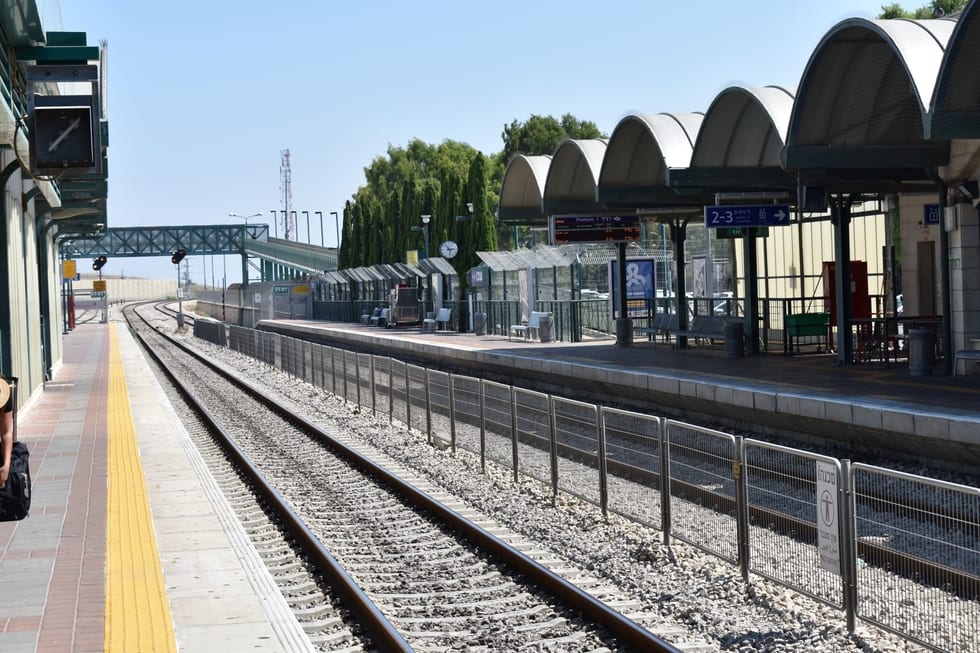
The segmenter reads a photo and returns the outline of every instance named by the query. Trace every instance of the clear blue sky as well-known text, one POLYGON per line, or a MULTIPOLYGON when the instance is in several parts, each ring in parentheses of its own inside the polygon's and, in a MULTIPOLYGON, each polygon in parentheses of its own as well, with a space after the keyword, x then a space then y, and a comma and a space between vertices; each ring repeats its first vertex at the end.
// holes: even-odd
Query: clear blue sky
MULTIPOLYGON (((323 211, 326 245, 335 245, 333 217, 364 181, 363 169, 390 145, 403 146, 415 137, 434 144, 447 139, 461 140, 488 154, 500 151, 503 126, 536 114, 558 116, 568 113, 593 122, 608 135, 625 114, 705 111, 718 93, 731 84, 795 86, 820 39, 840 19, 877 16, 883 0, 744 1, 710 0, 705 2, 501 0, 497 2, 281 0, 198 1, 38 0, 49 30, 86 31, 90 45, 108 41, 109 227, 241 223, 227 215, 262 213, 266 223, 281 205, 280 153, 291 151, 293 210, 311 212, 312 242, 321 242, 317 211, 323 211)), ((174 276, 169 258, 110 260, 106 273, 163 278, 174 276)), ((195 261, 190 274, 199 283, 212 267, 195 261)), ((240 280, 240 262, 228 259, 228 282, 240 280)), ((298 213, 299 240, 307 241, 306 217, 298 213)), ((925 2, 904 2, 910 9, 925 2)))

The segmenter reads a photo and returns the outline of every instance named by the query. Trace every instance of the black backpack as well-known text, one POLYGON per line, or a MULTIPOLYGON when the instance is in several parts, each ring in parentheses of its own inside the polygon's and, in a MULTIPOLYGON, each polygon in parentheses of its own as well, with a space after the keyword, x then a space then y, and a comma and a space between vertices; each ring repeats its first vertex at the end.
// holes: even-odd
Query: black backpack
POLYGON ((17 441, 13 443, 12 454, 8 478, 5 484, 0 489, 0 521, 10 521, 23 519, 29 514, 31 499, 31 481, 29 465, 29 452, 25 443, 17 441))

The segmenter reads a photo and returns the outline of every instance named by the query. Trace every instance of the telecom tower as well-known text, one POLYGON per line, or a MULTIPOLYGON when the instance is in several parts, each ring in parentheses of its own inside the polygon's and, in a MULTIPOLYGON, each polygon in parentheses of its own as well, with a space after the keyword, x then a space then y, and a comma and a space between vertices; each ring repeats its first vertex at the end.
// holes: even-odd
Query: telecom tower
POLYGON ((293 212, 291 208, 292 202, 290 156, 289 149, 283 149, 281 153, 280 176, 281 204, 283 209, 284 235, 284 239, 289 240, 294 231, 294 225, 293 212))

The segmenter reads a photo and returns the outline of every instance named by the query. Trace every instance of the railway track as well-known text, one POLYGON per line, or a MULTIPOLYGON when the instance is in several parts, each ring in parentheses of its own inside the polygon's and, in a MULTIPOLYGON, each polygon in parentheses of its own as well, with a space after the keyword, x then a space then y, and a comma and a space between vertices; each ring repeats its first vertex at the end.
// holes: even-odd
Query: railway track
MULTIPOLYGON (((522 449, 547 453, 554 447, 559 460, 593 471, 600 467, 595 423, 565 416, 552 444, 547 429, 535 420, 548 419, 546 415, 528 417, 522 414, 511 424, 510 394, 480 406, 478 392, 457 392, 453 401, 448 397, 448 384, 420 380, 403 389, 393 380, 390 368, 375 366, 373 384, 399 404, 429 407, 433 420, 452 421, 455 429, 467 427, 479 433, 481 419, 484 426, 484 444, 494 459, 511 464, 513 430, 522 449)), ((677 446, 671 449, 673 475, 665 480, 658 471, 659 443, 652 439, 644 446, 637 446, 635 433, 622 437, 612 428, 602 446, 607 454, 604 463, 609 476, 621 479, 642 479, 642 483, 678 499, 701 506, 709 506, 720 515, 736 515, 736 490, 731 472, 733 460, 720 450, 709 456, 677 446)), ((967 600, 976 600, 980 595, 980 577, 976 569, 958 568, 945 560, 901 548, 899 538, 858 537, 856 548, 861 564, 889 570, 914 579, 920 584, 942 587, 967 600)), ((757 497, 764 488, 748 488, 754 504, 748 509, 751 525, 808 545, 817 545, 817 528, 810 512, 812 502, 797 483, 772 481, 764 489, 768 494, 786 497, 778 509, 765 507, 766 497, 757 497)), ((932 516, 938 514, 969 524, 975 521, 973 513, 960 507, 910 500, 903 495, 902 501, 924 532, 928 530, 932 516)), ((879 507, 889 503, 889 487, 882 487, 869 496, 858 496, 858 506, 879 507)), ((910 528, 909 515, 881 513, 879 517, 883 524, 895 521, 897 530, 910 528)), ((413 410, 409 415, 397 415, 402 422, 422 432, 432 431, 413 410)), ((792 474, 803 478, 810 470, 795 469, 792 474)), ((535 475, 542 481, 549 482, 545 471, 535 475)), ((359 384, 356 372, 347 381, 351 384, 359 384)))
MULTIPOLYGON (((976 618, 969 604, 980 597, 980 574, 976 561, 975 493, 960 489, 960 500, 947 501, 945 491, 916 493, 912 482, 897 482, 887 474, 865 474, 863 482, 855 485, 857 573, 861 579, 856 609, 867 622, 887 627, 891 618, 901 633, 911 633, 912 641, 943 640, 951 630, 964 639, 943 650, 968 650, 975 639, 968 624, 976 618), (926 610, 903 610, 908 616, 892 617, 890 603, 897 594, 918 595, 926 610), (914 627, 903 623, 914 614, 914 627)), ((327 383, 333 375, 333 392, 370 411, 378 411, 418 432, 430 434, 429 443, 449 447, 449 438, 470 440, 465 448, 512 469, 515 482, 519 480, 517 449, 521 448, 521 473, 548 484, 548 449, 555 448, 564 472, 585 473, 586 482, 595 482, 603 446, 597 444, 593 422, 581 422, 586 434, 579 438, 568 419, 557 443, 548 438, 544 412, 529 423, 511 413, 512 396, 502 384, 488 384, 484 407, 479 383, 463 391, 470 404, 443 396, 448 386, 465 378, 381 356, 370 359, 370 371, 356 360, 361 354, 332 349, 317 364, 326 365, 327 383), (508 404, 497 412, 493 404, 508 404), (528 460, 538 469, 529 471, 528 460)), ((619 451, 615 436, 605 441, 610 482, 647 488, 645 500, 651 500, 649 489, 663 486, 685 514, 674 513, 673 525, 683 522, 685 531, 671 529, 671 535, 736 564, 735 502, 731 455, 672 449, 670 481, 656 475, 655 445, 632 460, 621 459, 622 451, 637 455, 635 445, 619 451)), ((761 467, 747 457, 743 470, 752 467, 746 536, 753 554, 748 571, 788 586, 819 600, 840 601, 840 579, 815 572, 805 585, 799 585, 795 542, 813 549, 817 538, 813 520, 813 501, 806 488, 806 477, 813 474, 812 462, 800 469, 801 460, 784 461, 789 467, 782 471, 760 460, 761 467)), ((303 348, 283 343, 282 368, 301 380, 318 377, 299 356, 303 348)), ((569 488, 567 482, 559 489, 594 503, 597 499, 569 488)), ((658 529, 645 515, 638 522, 658 529)), ((902 597, 898 601, 906 608, 915 604, 902 597)))
MULTIPOLYGON (((168 373, 192 386, 185 394, 198 404, 197 410, 233 443, 223 445, 244 469, 250 469, 248 483, 259 490, 265 503, 278 506, 275 517, 301 546, 308 565, 330 580, 333 595, 341 600, 372 644, 390 650, 442 650, 474 645, 493 650, 559 647, 563 650, 632 649, 650 651, 712 650, 699 643, 672 645, 652 631, 658 628, 676 638, 683 634, 656 614, 644 614, 636 601, 572 568, 563 571, 589 585, 588 592, 550 568, 563 565, 542 552, 535 558, 518 550, 534 546, 447 498, 404 470, 394 472, 373 462, 376 451, 369 456, 265 398, 261 391, 251 388, 189 351, 159 354, 168 373), (640 612, 627 617, 608 606, 640 612)), ((150 320, 134 327, 148 349, 173 352, 175 344, 149 325, 150 320)), ((350 631, 356 630, 351 618, 338 613, 326 596, 316 619, 346 621, 350 631)))

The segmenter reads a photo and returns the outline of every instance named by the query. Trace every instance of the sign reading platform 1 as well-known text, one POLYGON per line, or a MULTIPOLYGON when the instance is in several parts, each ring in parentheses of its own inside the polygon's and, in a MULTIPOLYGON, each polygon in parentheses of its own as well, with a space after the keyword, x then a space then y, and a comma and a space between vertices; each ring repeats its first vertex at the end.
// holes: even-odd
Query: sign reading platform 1
POLYGON ((550 221, 550 234, 552 243, 556 245, 572 243, 640 241, 641 235, 640 220, 638 215, 625 215, 623 216, 551 216, 550 221))
POLYGON ((771 205, 717 206, 708 206, 704 207, 705 225, 709 228, 768 226, 788 226, 790 216, 789 205, 771 205))

